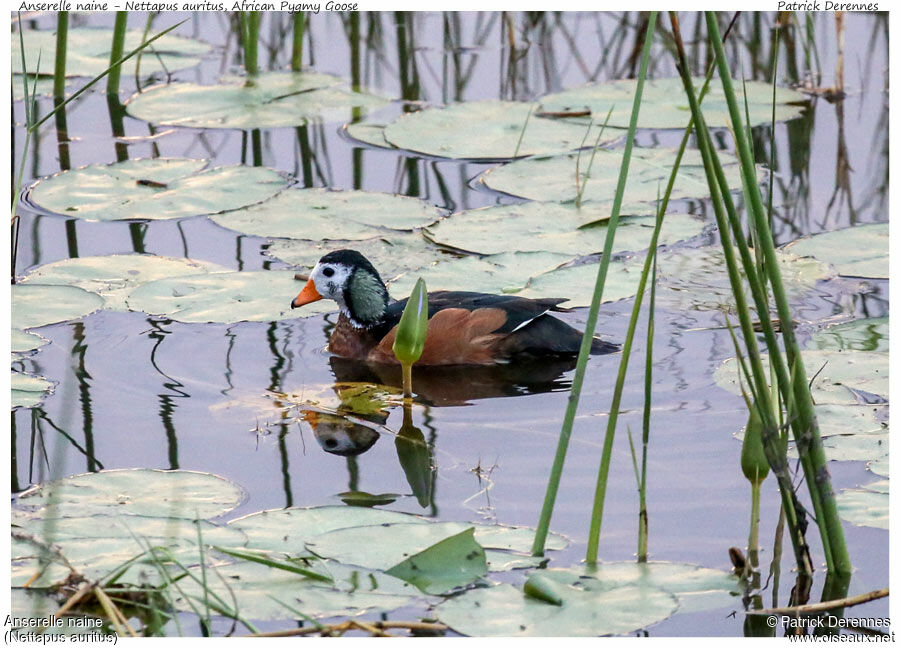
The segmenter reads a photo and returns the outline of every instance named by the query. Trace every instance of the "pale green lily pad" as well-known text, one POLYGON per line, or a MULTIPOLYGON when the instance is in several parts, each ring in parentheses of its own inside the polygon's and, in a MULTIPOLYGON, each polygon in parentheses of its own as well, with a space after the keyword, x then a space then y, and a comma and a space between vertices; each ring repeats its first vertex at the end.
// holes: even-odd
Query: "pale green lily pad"
MULTIPOLYGON (((812 380, 811 391, 814 402, 820 405, 825 404, 854 405, 873 400, 865 394, 871 394, 878 398, 886 399, 888 394, 888 352, 851 351, 806 350, 801 353, 807 378, 812 380)), ((737 377, 738 364, 735 358, 730 358, 717 368, 714 377, 716 384, 735 394, 741 393, 737 377)), ((761 354, 764 366, 768 373, 768 354, 761 354)))
POLYGON ((291 310, 291 301, 302 289, 303 283, 295 279, 293 271, 248 271, 203 274, 157 280, 140 286, 130 293, 126 300, 128 308, 184 322, 214 322, 271 321, 310 316, 336 311, 338 306, 333 302, 322 300, 295 310, 291 310))
MULTIPOLYGON (((502 205, 458 213, 437 222, 424 230, 426 237, 437 244, 477 254, 497 254, 509 251, 526 252, 550 252, 568 255, 572 258, 603 251, 609 215, 609 205, 586 204, 580 209, 565 204, 529 202, 524 204, 502 205)), ((613 252, 640 251, 649 245, 656 216, 629 216, 620 220, 616 231, 613 252)), ((705 223, 690 215, 670 213, 665 216, 658 245, 665 245, 692 238, 702 232, 705 223)))
POLYGON ((889 495, 888 480, 878 481, 858 489, 845 489, 836 496, 838 511, 841 518, 859 526, 868 526, 887 530, 889 526, 889 495))
POLYGON ((404 298, 410 294, 417 278, 422 277, 430 290, 451 290, 474 291, 490 293, 514 293, 524 289, 530 276, 552 270, 571 260, 572 256, 548 252, 508 252, 480 258, 471 256, 459 258, 448 258, 433 264, 404 273, 389 284, 389 290, 393 298, 404 298))
POLYGON ((14 354, 24 354, 36 350, 49 343, 48 339, 35 333, 28 332, 18 329, 12 329, 11 334, 11 352, 14 354))
MULTIPOLYGON (((546 96, 541 99, 541 110, 551 112, 577 111, 589 108, 595 121, 604 121, 610 109, 609 125, 619 128, 629 127, 637 82, 631 78, 590 84, 546 96)), ((648 79, 643 88, 638 123, 639 128, 667 129, 672 128, 685 129, 692 115, 681 78, 648 79)), ((735 81, 734 86, 742 121, 749 112, 750 125, 770 124, 772 120, 772 84, 756 81, 746 81, 747 113, 745 109, 743 85, 742 81, 735 81)), ((708 127, 727 127, 731 122, 721 83, 714 78, 700 106, 708 127)), ((787 103, 808 103, 808 97, 797 91, 781 87, 776 90, 775 120, 780 122, 801 116, 802 107, 787 103)), ((698 94, 704 83, 704 78, 694 77, 693 82, 698 94)))
POLYGON ((860 319, 828 327, 813 334, 808 346, 813 349, 832 350, 844 349, 868 351, 889 351, 889 317, 884 317, 860 319))
MULTIPOLYGON (((51 616, 59 609, 60 605, 55 599, 49 597, 42 590, 33 590, 13 587, 11 591, 10 606, 11 615, 20 618, 32 618, 45 619, 51 616)), ((26 628, 29 632, 34 630, 30 628, 26 628)), ((45 632, 55 632, 49 629, 45 632)))
MULTIPOLYGON (((95 77, 104 72, 109 66, 113 29, 104 28, 70 27, 67 32, 66 51, 66 76, 95 77)), ((201 57, 212 49, 209 44, 197 40, 169 33, 152 42, 141 54, 140 69, 142 75, 150 75, 157 72, 181 69, 199 64, 201 57)), ((56 47, 56 33, 52 30, 25 30, 22 35, 25 46, 26 69, 30 73, 52 74, 56 47), (40 55, 40 70, 36 69, 40 55)), ((11 67, 13 72, 22 73, 22 60, 19 39, 17 33, 11 40, 11 67)), ((125 36, 124 51, 129 52, 140 46, 144 38, 143 30, 127 30, 125 36)), ((122 64, 122 77, 134 77, 138 58, 134 56, 122 64)), ((147 36, 152 37, 156 31, 147 36)))
POLYGON ((870 471, 877 475, 884 477, 889 477, 890 469, 888 457, 884 457, 871 461, 867 466, 870 471))
POLYGON ((11 408, 31 408, 40 405, 42 399, 51 389, 54 383, 43 377, 15 371, 11 372, 11 408))
POLYGON ((66 564, 58 549, 49 546, 33 537, 16 526, 15 511, 13 511, 13 524, 10 549, 11 563, 11 584, 15 593, 16 587, 20 587, 34 578, 33 584, 35 589, 52 586, 66 579, 72 571, 66 564))
MULTIPOLYGON (((46 96, 52 96, 54 89, 54 81, 53 77, 41 76, 38 77, 36 87, 34 76, 27 76, 29 96, 35 96, 39 97, 46 96)), ((24 80, 26 77, 20 74, 14 74, 12 78, 12 97, 13 101, 24 101, 25 95, 24 80)))
MULTIPOLYGON (((673 311, 711 310, 716 311, 725 309, 730 313, 735 311, 734 299, 723 250, 719 246, 694 249, 671 250, 661 253, 658 260, 658 281, 657 306, 673 311)), ((796 302, 806 297, 818 282, 834 275, 828 266, 812 258, 799 256, 780 250, 776 251, 783 283, 789 301, 796 302)), ((744 280, 745 294, 751 310, 755 310, 748 283, 744 280)))
POLYGON ((386 573, 414 585, 426 594, 439 594, 471 584, 487 574, 487 567, 484 550, 474 539, 474 528, 470 527, 431 546, 407 558, 390 568, 386 573))
POLYGON ((384 148, 392 149, 396 148, 386 140, 384 134, 384 130, 387 124, 381 123, 360 121, 343 125, 343 131, 346 135, 354 140, 379 148, 384 148))
POLYGON ((887 279, 889 271, 889 223, 873 223, 814 235, 797 240, 785 246, 792 254, 812 256, 835 267, 839 274, 846 276, 887 279))
MULTIPOLYGON (((873 461, 887 457, 889 453, 889 434, 887 431, 881 434, 867 434, 861 435, 855 434, 830 436, 822 440, 826 456, 829 461, 873 461)), ((788 457, 796 458, 797 454, 792 445, 788 450, 788 457)))
POLYGON ((489 572, 499 572, 530 568, 536 568, 549 560, 545 557, 524 554, 493 550, 485 550, 485 557, 489 572))
POLYGON ((26 285, 15 284, 11 288, 12 295, 11 304, 11 322, 14 327, 21 329, 29 329, 80 318, 103 307, 103 299, 97 295, 73 286, 48 286, 36 284, 26 285))
POLYGON ((284 192, 261 204, 211 217, 213 221, 224 227, 247 234, 266 237, 277 237, 318 241, 325 239, 338 238, 346 240, 369 239, 390 230, 410 230, 434 222, 441 214, 436 208, 416 198, 392 194, 352 190, 338 191, 323 189, 298 189, 284 192))
POLYGON ((379 272, 383 280, 387 282, 401 273, 420 268, 440 260, 451 257, 424 239, 420 232, 409 232, 393 231, 388 235, 360 240, 342 240, 316 241, 289 239, 277 239, 267 245, 266 254, 292 265, 312 268, 322 256, 336 249, 351 248, 363 254, 379 272))
MULTIPOLYGON (((480 180, 492 189, 511 195, 538 201, 555 202, 571 201, 576 198, 578 190, 575 185, 576 165, 584 184, 590 155, 582 151, 580 165, 576 154, 534 158, 516 161, 488 170, 480 180)), ((657 198, 663 196, 678 150, 666 148, 635 148, 632 153, 624 199, 630 202, 644 202, 653 214, 657 198)), ((582 201, 611 201, 614 197, 623 156, 623 150, 599 149, 596 154, 582 197, 582 201)), ((689 148, 683 156, 670 199, 701 198, 710 197, 702 160, 698 151, 689 148)), ((737 157, 721 152, 719 156, 730 190, 739 190, 742 185, 737 157)))
POLYGON ((247 547, 296 554, 305 553, 306 543, 318 535, 339 529, 401 523, 406 524, 429 524, 426 519, 409 514, 377 509, 341 506, 325 506, 312 508, 290 508, 269 510, 251 514, 231 521, 229 525, 242 530, 248 538, 247 547))
POLYGON ((888 405, 846 405, 822 403, 814 406, 821 437, 841 435, 850 433, 857 434, 879 434, 884 432, 887 426, 888 412, 888 405))
POLYGON ((96 164, 60 173, 38 181, 31 189, 30 199, 43 209, 71 217, 93 220, 159 220, 209 214, 240 208, 269 198, 287 186, 289 181, 273 169, 237 165, 206 169, 206 160, 172 158, 128 160, 107 165, 96 164))
MULTIPOLYGON (((598 262, 566 267, 534 277, 529 281, 526 288, 516 295, 531 298, 556 297, 564 297, 568 300, 561 305, 568 308, 586 307, 591 304, 599 266, 598 262)), ((636 294, 642 271, 642 263, 638 260, 621 261, 615 260, 609 263, 603 293, 603 303, 629 298, 636 294)))
POLYGON ((627 586, 610 589, 589 589, 571 586, 578 577, 570 576, 559 587, 563 602, 561 607, 526 596, 518 588, 505 584, 490 588, 472 590, 448 600, 436 608, 437 618, 461 634, 480 637, 491 636, 517 637, 534 636, 589 636, 626 634, 665 619, 676 611, 678 603, 674 596, 658 588, 627 586))
POLYGON ((264 72, 250 82, 247 77, 225 76, 215 85, 201 85, 190 83, 175 83, 155 86, 133 96, 126 104, 127 113, 137 118, 157 124, 199 128, 253 129, 301 126, 313 121, 348 121, 353 108, 373 110, 387 105, 387 100, 369 93, 351 91, 343 80, 332 75, 309 72, 264 72))
MULTIPOLYGON (((280 602, 309 617, 317 618, 357 616, 366 613, 388 612, 409 603, 411 595, 422 596, 413 586, 384 573, 375 573, 330 562, 323 565, 334 579, 334 584, 313 580, 299 574, 253 562, 243 561, 236 564, 220 566, 206 571, 208 589, 230 607, 235 605, 243 618, 262 621, 303 618, 280 602)), ((199 583, 192 579, 186 578, 179 582, 179 587, 197 607, 203 605, 204 593, 199 583)), ((189 602, 180 593, 173 593, 177 609, 191 612, 189 602)), ((195 575, 199 581, 200 571, 194 568, 195 575)))
MULTIPOLYGON (((409 557, 471 527, 475 526, 475 539, 483 548, 523 551, 530 550, 534 535, 533 529, 497 526, 475 525, 458 522, 425 523, 388 523, 375 526, 360 526, 338 529, 319 535, 306 544, 314 553, 345 563, 373 569, 388 569, 409 557)), ((557 549, 565 546, 566 542, 558 536, 547 542, 546 549, 557 549)))
POLYGON ((241 503, 245 496, 244 491, 236 484, 224 478, 207 473, 182 470, 132 469, 121 469, 82 474, 35 486, 22 493, 18 499, 18 507, 25 512, 47 518, 81 517, 95 515, 122 515, 182 518, 211 518, 228 512, 241 503))
MULTIPOLYGON (((536 155, 545 155, 573 150, 586 145, 595 146, 600 127, 596 124, 589 133, 586 125, 568 123, 564 121, 536 117, 533 113, 536 104, 508 101, 486 100, 457 103, 441 108, 433 108, 405 114, 384 128, 383 136, 388 143, 399 148, 437 157, 477 160, 495 160, 536 155)), ((601 145, 611 142, 621 134, 607 130, 600 141, 601 145)))
MULTIPOLYGON (((13 521, 21 524, 21 530, 45 544, 56 546, 71 566, 90 580, 107 576, 128 561, 147 551, 148 547, 165 547, 181 563, 190 566, 200 562, 197 525, 194 520, 183 518, 149 517, 137 515, 103 515, 45 520, 28 516, 17 515, 14 510, 13 521)), ((125 571, 116 581, 122 583, 161 585, 166 580, 154 565, 154 558, 145 554, 125 571)), ((243 543, 245 539, 241 531, 200 520, 199 524, 204 544, 234 545, 243 543)), ((39 567, 38 559, 13 554, 13 585, 23 585, 39 567)), ((59 568, 55 568, 42 575, 33 586, 50 586, 59 581, 59 568)), ((182 572, 172 562, 160 557, 159 562, 171 569, 170 577, 182 572)))
POLYGON ((126 297, 136 286, 163 278, 196 274, 205 272, 228 271, 225 267, 213 263, 145 254, 133 254, 70 258, 43 265, 31 270, 20 283, 36 283, 48 285, 72 285, 97 294, 105 300, 104 307, 109 310, 127 310, 126 297))

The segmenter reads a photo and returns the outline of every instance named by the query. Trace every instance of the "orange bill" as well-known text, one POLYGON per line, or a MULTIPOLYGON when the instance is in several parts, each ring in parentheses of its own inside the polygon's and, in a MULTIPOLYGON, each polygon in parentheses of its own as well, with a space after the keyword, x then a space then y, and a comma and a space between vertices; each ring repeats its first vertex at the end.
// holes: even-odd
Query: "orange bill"
POLYGON ((315 301, 322 299, 322 297, 317 291, 313 280, 309 279, 303 289, 291 303, 291 308, 296 308, 315 301))

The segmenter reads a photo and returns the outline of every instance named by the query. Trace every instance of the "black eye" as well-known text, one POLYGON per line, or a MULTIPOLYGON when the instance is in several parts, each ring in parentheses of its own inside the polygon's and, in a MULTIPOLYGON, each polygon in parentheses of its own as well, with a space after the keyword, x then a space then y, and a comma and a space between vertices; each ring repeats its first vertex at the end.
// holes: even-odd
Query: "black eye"
POLYGON ((324 276, 329 277, 333 276, 335 272, 333 268, 329 267, 325 267, 322 272, 323 272, 324 276))

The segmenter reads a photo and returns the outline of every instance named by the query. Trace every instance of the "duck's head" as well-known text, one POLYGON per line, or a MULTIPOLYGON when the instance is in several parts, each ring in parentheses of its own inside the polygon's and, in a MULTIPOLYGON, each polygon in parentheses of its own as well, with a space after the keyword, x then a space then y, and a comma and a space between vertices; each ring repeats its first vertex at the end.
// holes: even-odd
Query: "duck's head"
POLYGON ((355 327, 364 328, 378 323, 384 316, 389 300, 387 289, 374 266, 361 254, 353 250, 344 249, 331 252, 322 257, 314 267, 304 288, 290 304, 293 309, 321 299, 332 299, 337 303, 343 313, 355 327))

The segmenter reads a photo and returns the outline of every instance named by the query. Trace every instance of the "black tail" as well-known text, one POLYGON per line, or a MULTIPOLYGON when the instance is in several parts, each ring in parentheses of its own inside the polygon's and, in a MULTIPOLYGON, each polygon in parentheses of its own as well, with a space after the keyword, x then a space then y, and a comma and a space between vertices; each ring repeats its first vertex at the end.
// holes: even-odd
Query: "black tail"
MULTIPOLYGON (((546 314, 534 319, 524 327, 510 334, 504 341, 499 351, 501 356, 509 357, 521 354, 532 354, 537 355, 548 354, 569 355, 578 353, 580 349, 583 333, 552 316, 546 314)), ((591 354, 603 354, 612 353, 620 350, 619 346, 594 337, 591 348, 591 354)))

